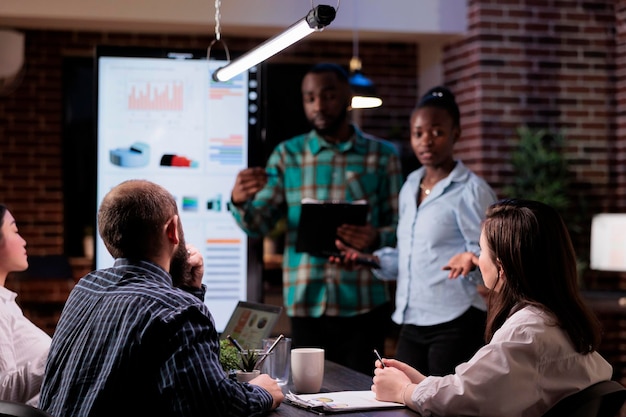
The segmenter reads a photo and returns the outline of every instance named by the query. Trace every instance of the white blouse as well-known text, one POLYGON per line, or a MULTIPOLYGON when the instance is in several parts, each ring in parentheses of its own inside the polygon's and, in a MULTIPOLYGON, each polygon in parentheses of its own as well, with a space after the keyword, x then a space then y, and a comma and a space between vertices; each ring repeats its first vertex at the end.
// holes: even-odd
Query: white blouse
POLYGON ((416 386, 410 398, 423 416, 453 416, 457 415, 489 417, 526 417, 541 416, 561 399, 599 381, 612 379, 612 366, 597 352, 585 355, 576 352, 566 333, 559 327, 555 326, 551 316, 535 307, 526 307, 514 313, 495 333, 490 343, 479 350, 470 361, 457 366, 454 374, 441 377, 430 376, 416 386))
POLYGON ((0 399, 26 403, 37 406, 39 394, 44 373, 45 365, 51 340, 50 336, 36 326, 24 316, 22 311, 15 301, 17 294, 4 287, 0 287, 0 399))

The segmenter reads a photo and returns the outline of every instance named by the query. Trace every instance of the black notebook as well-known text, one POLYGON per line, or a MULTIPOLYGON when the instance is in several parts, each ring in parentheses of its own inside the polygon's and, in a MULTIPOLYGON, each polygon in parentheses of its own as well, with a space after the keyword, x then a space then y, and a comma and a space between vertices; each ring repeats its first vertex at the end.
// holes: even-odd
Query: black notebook
POLYGON ((297 230, 296 247, 296 252, 306 252, 314 256, 327 257, 340 254, 335 244, 337 237, 336 230, 341 224, 366 225, 369 207, 365 200, 359 200, 354 202, 336 201, 324 201, 308 199, 303 199, 301 205, 301 214, 297 230))

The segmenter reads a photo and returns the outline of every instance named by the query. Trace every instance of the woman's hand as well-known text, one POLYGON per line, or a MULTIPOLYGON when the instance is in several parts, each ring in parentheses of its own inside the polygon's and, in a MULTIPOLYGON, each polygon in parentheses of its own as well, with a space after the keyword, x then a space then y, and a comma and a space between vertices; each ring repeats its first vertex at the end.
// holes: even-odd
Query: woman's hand
POLYGON ((474 253, 470 252, 464 252, 453 256, 448 262, 447 265, 442 268, 444 270, 449 270, 450 272, 448 276, 451 280, 457 278, 461 275, 465 276, 478 265, 478 257, 474 253))
POLYGON ((372 266, 362 265, 362 260, 370 260, 378 263, 378 258, 374 255, 363 253, 347 245, 340 240, 336 240, 335 244, 340 253, 340 256, 330 256, 328 262, 341 265, 345 270, 352 270, 360 268, 368 268, 372 266))
POLYGON ((362 255, 360 252, 352 248, 345 244, 340 240, 336 240, 335 244, 340 254, 339 256, 329 256, 329 262, 332 263, 337 264, 348 270, 352 270, 356 268, 355 260, 362 255))
POLYGON ((373 384, 371 389, 375 394, 377 399, 381 401, 386 401, 395 402, 403 404, 405 403, 402 397, 403 391, 405 387, 411 384, 411 380, 399 369, 388 366, 384 368, 376 368, 374 371, 373 384))
MULTIPOLYGON (((373 384, 371 389, 375 393, 378 400, 385 401, 390 401, 405 404, 412 392, 414 388, 413 384, 417 384, 424 380, 425 376, 412 367, 405 363, 394 359, 389 359, 383 358, 384 368, 378 359, 375 364, 376 368, 374 372, 373 384)), ((408 406, 412 406, 409 402, 408 406)))
MULTIPOLYGON (((412 383, 420 383, 426 377, 418 371, 416 369, 405 363, 395 359, 391 359, 383 358, 383 361, 386 368, 394 368, 399 370, 409 378, 412 383)), ((383 368, 378 366, 379 362, 380 361, 376 361, 376 368, 383 368)))

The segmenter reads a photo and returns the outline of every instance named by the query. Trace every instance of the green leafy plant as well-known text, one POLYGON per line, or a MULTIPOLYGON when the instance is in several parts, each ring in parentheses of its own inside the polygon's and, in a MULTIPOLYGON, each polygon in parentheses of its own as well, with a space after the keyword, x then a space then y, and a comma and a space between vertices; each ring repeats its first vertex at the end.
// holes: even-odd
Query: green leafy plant
MULTIPOLYGON (((517 129, 519 140, 517 147, 512 153, 510 161, 513 169, 513 182, 503 189, 504 195, 513 198, 521 198, 540 201, 551 206, 560 213, 569 230, 570 234, 574 240, 584 232, 582 225, 587 209, 586 201, 581 197, 574 195, 570 187, 568 161, 564 152, 565 144, 565 135, 561 132, 552 132, 546 129, 532 129, 524 126, 517 129)), ((589 263, 580 257, 577 261, 579 274, 579 284, 582 284, 582 275, 589 263)))
POLYGON ((234 370, 239 370, 247 372, 253 371, 259 360, 263 356, 259 355, 259 350, 253 349, 245 350, 241 353, 228 339, 222 339, 220 342, 220 362, 225 372, 230 372, 234 370))
POLYGON ((221 339, 220 342, 220 361, 221 365, 225 372, 229 372, 236 369, 240 369, 240 356, 238 351, 227 339, 221 339))
POLYGON ((552 133, 545 129, 534 130, 527 127, 520 127, 517 131, 519 138, 517 149, 512 152, 510 161, 513 168, 514 175, 512 184, 504 188, 504 192, 507 196, 540 201, 551 206, 558 211, 562 213, 569 208, 569 199, 568 192, 569 180, 568 163, 563 153, 564 137, 562 133, 552 133))
POLYGON ((240 364, 239 368, 243 371, 250 372, 254 371, 255 367, 257 364, 260 357, 257 350, 253 349, 249 349, 239 353, 240 357, 240 364))

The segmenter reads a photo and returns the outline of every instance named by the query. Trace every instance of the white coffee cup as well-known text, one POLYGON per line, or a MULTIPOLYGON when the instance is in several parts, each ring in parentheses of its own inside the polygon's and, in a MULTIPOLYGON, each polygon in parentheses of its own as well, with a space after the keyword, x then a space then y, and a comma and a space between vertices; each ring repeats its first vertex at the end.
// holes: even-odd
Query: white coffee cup
POLYGON ((291 350, 291 362, 292 378, 295 388, 298 393, 316 393, 321 390, 324 374, 324 349, 318 348, 296 348, 291 350))

